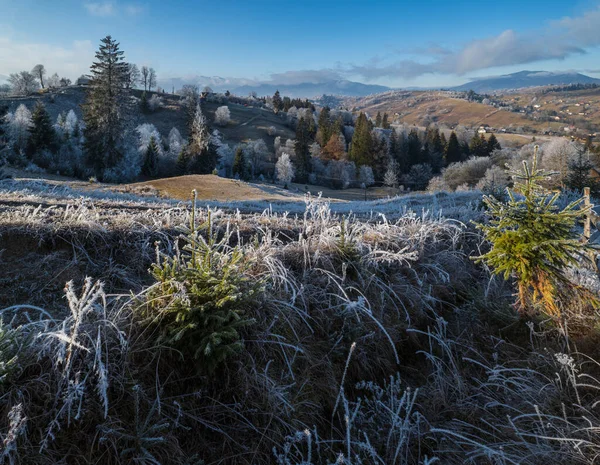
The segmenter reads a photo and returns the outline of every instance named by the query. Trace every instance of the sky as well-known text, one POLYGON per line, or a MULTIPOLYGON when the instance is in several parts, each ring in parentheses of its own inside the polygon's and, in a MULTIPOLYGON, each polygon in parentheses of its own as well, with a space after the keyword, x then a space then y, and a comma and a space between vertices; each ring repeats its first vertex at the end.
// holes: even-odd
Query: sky
POLYGON ((204 85, 204 77, 221 76, 233 84, 265 83, 288 84, 344 79, 394 87, 443 87, 461 84, 477 77, 505 74, 523 70, 576 71, 600 78, 600 0, 524 0, 468 1, 424 0, 418 1, 384 0, 287 0, 233 1, 95 0, 0 0, 0 76, 31 68, 38 63, 44 64, 48 72, 74 79, 88 71, 101 38, 109 34, 119 42, 128 62, 155 67, 160 83, 188 81, 204 85))

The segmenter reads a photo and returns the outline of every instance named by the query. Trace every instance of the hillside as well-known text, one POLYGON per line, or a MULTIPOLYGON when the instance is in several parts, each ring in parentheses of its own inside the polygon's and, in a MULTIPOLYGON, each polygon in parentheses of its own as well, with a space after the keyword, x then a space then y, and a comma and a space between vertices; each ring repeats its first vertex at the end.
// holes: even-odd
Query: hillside
POLYGON ((450 90, 457 91, 465 91, 472 90, 478 93, 488 93, 497 91, 556 85, 583 84, 600 84, 600 79, 593 78, 580 73, 570 72, 525 71, 499 76, 488 77, 476 79, 462 85, 450 88, 450 90))
MULTIPOLYGON (((252 139, 264 139, 268 146, 272 147, 275 137, 280 136, 284 139, 293 138, 294 134, 285 123, 283 117, 257 107, 248 107, 232 103, 228 105, 231 115, 231 123, 225 127, 214 127, 223 134, 225 143, 235 144, 252 139), (269 127, 274 127, 275 131, 269 136, 269 127)), ((0 97, 0 104, 8 105, 10 111, 14 111, 19 104, 26 104, 31 110, 38 101, 43 101, 54 122, 60 113, 72 110, 81 118, 81 104, 85 102, 86 88, 82 86, 72 86, 52 93, 40 93, 25 97, 0 97)), ((163 137, 167 137, 171 128, 176 127, 181 133, 183 137, 187 137, 187 129, 185 125, 185 114, 182 110, 181 99, 178 95, 160 94, 164 101, 164 107, 154 113, 146 114, 136 111, 134 117, 130 121, 135 126, 145 123, 151 123, 156 127, 163 137)), ((214 114, 219 105, 215 103, 207 102, 203 106, 205 114, 211 124, 214 119, 214 114)), ((136 90, 132 93, 137 99, 141 98, 141 91, 136 90)), ((149 97, 156 92, 148 92, 149 97)))

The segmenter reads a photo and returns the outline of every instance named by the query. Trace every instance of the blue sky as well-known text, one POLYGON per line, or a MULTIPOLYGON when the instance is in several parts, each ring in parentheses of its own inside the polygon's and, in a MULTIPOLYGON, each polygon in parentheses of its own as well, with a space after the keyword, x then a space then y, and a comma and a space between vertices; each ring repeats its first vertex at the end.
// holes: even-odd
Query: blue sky
POLYGON ((196 76, 220 76, 228 78, 287 83, 333 79, 347 79, 393 86, 445 86, 463 83, 472 77, 501 74, 522 70, 575 70, 595 76, 600 76, 600 2, 587 0, 563 1, 516 0, 499 1, 344 1, 330 0, 196 1, 54 0, 0 0, 0 74, 5 75, 43 62, 48 71, 74 78, 87 71, 100 38, 110 33, 120 42, 128 61, 154 66, 160 79, 178 78, 194 80, 196 76))

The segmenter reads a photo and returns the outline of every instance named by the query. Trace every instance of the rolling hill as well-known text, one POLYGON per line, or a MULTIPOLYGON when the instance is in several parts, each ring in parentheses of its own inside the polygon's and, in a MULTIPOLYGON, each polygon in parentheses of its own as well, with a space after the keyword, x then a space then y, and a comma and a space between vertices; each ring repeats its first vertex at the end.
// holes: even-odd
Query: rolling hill
POLYGON ((505 90, 554 85, 583 84, 600 84, 600 79, 596 79, 576 72, 561 72, 529 71, 525 70, 520 72, 504 75, 475 79, 462 85, 451 88, 450 90, 459 91, 465 91, 472 90, 478 93, 487 93, 501 90, 505 90))

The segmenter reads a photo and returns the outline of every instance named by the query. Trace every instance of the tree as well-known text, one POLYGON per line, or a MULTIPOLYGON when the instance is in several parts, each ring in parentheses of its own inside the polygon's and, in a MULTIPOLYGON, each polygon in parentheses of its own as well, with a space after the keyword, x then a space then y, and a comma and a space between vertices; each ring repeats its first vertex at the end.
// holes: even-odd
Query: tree
POLYGON ((150 70, 147 66, 142 66, 141 69, 141 83, 142 83, 144 87, 144 91, 147 91, 149 82, 150 70))
POLYGON ((502 148, 494 133, 492 133, 489 138, 487 142, 487 147, 488 155, 490 155, 496 150, 501 150, 502 148))
POLYGON ((346 150, 345 137, 340 133, 335 134, 331 134, 330 139, 322 150, 321 154, 324 159, 331 160, 341 160, 346 158, 346 150))
POLYGON ((273 107, 275 113, 277 113, 283 109, 283 102, 281 98, 280 94, 278 90, 277 89, 272 99, 272 103, 273 107))
POLYGON ((140 82, 141 76, 140 70, 138 69, 137 65, 132 63, 127 63, 127 88, 133 88, 140 82))
POLYGON ((383 181, 384 185, 385 185, 391 188, 398 186, 397 166, 397 162, 393 161, 388 164, 388 167, 385 173, 383 181))
POLYGON ((408 174, 403 177, 403 183, 409 186, 414 190, 424 190, 433 176, 433 172, 431 166, 425 163, 426 164, 418 164, 412 165, 408 174))
POLYGON ((215 123, 221 126, 227 126, 227 125, 230 121, 230 111, 228 107, 229 106, 223 105, 225 106, 218 107, 215 113, 215 123))
POLYGON ((215 148, 211 141, 210 129, 199 103, 196 108, 194 119, 191 126, 189 141, 187 148, 189 162, 187 168, 188 172, 200 174, 208 174, 212 173, 216 166, 218 161, 218 156, 215 148))
POLYGON ((146 91, 143 91, 140 101, 140 111, 145 114, 149 113, 150 109, 146 91))
POLYGON ((476 157, 483 157, 488 156, 488 145, 484 135, 482 133, 481 135, 475 134, 471 140, 469 146, 470 154, 476 157))
POLYGON ((460 162, 462 159, 462 152, 456 133, 453 131, 450 136, 447 144, 445 153, 446 157, 446 165, 451 165, 449 164, 460 162))
POLYGON ((320 110, 317 126, 318 126, 316 138, 318 143, 323 147, 328 143, 331 137, 332 130, 331 126, 330 111, 329 107, 325 106, 320 110))
POLYGON ((155 70, 153 68, 149 68, 148 77, 148 90, 152 90, 157 84, 157 79, 155 70))
POLYGON ((94 170, 98 177, 102 177, 103 171, 116 166, 123 156, 123 145, 125 138, 124 122, 128 120, 129 106, 129 92, 127 88, 128 76, 128 65, 124 62, 123 51, 119 50, 119 45, 111 36, 107 36, 101 40, 101 45, 95 55, 96 60, 91 67, 91 77, 86 102, 83 106, 85 149, 87 162, 94 170))
POLYGON ((373 142, 372 138, 370 125, 365 114, 361 112, 358 117, 355 126, 355 130, 353 135, 349 153, 349 159, 354 162, 357 166, 366 165, 370 165, 372 161, 373 142))
POLYGON ((142 166, 142 173, 146 176, 152 177, 156 176, 158 169, 158 154, 159 152, 155 137, 151 136, 149 144, 144 155, 144 160, 142 166))
POLYGON ((381 126, 384 129, 390 129, 391 126, 388 120, 388 115, 389 114, 385 113, 383 115, 381 126))
POLYGON ((590 161, 589 154, 580 149, 575 157, 572 158, 568 163, 568 171, 565 180, 565 184, 568 188, 579 191, 581 193, 585 187, 589 187, 593 195, 597 195, 600 194, 600 184, 595 177, 590 176, 591 170, 595 168, 594 164, 590 161))
POLYGON ((33 74, 26 71, 22 71, 18 73, 10 74, 8 80, 12 88, 12 93, 15 95, 28 95, 38 90, 39 85, 36 78, 33 74))
POLYGON ((40 102, 38 102, 32 113, 30 132, 30 136, 28 140, 28 153, 30 157, 43 150, 47 150, 54 151, 56 148, 56 134, 53 127, 51 119, 44 105, 40 102))
POLYGON ((311 136, 310 125, 307 119, 303 118, 299 119, 296 131, 295 155, 296 169, 296 177, 299 182, 306 182, 311 169, 310 158, 310 144, 312 143, 311 136))
POLYGON ((359 173, 359 181, 361 185, 365 188, 374 185, 375 181, 372 168, 369 166, 364 165, 360 166, 359 173))
POLYGON ((43 89, 45 88, 44 83, 44 76, 46 72, 44 65, 40 64, 38 64, 32 69, 31 74, 33 75, 38 79, 41 87, 43 89))
POLYGON ((276 175, 278 180, 287 188, 289 184, 294 177, 294 167, 290 159, 289 154, 283 153, 276 163, 276 175))
POLYGON ((30 135, 30 130, 32 123, 32 115, 28 108, 24 104, 20 104, 14 113, 8 113, 5 118, 8 126, 7 131, 8 139, 13 145, 15 151, 17 151, 25 148, 30 135))
POLYGON ((409 133, 407 139, 407 159, 409 167, 418 164, 422 161, 422 148, 421 143, 417 129, 412 129, 409 133))
POLYGON ((516 278, 518 290, 516 306, 520 312, 540 310, 552 318, 558 319, 568 305, 572 305, 574 299, 581 298, 588 302, 597 300, 590 292, 571 283, 566 273, 568 266, 580 266, 580 260, 596 248, 582 241, 575 227, 576 222, 588 213, 589 208, 579 208, 582 198, 561 209, 555 204, 560 194, 549 193, 541 186, 541 182, 553 173, 538 169, 537 152, 530 167, 524 160, 522 171, 514 171, 510 173, 516 183, 513 191, 508 190, 509 200, 505 202, 486 195, 483 201, 490 211, 491 220, 486 224, 478 225, 492 245, 490 252, 475 258, 480 262, 484 262, 491 267, 494 274, 501 275, 506 279, 516 278))
POLYGON ((238 177, 243 180, 246 180, 248 175, 247 164, 245 158, 244 151, 242 147, 238 146, 236 150, 233 163, 232 170, 233 175, 238 177))
POLYGON ((557 138, 550 142, 543 145, 543 155, 541 161, 541 166, 547 170, 556 172, 555 176, 546 182, 547 187, 553 188, 562 187, 566 179, 569 167, 569 163, 577 157, 578 151, 577 146, 572 142, 566 139, 561 138, 557 138))
POLYGON ((46 83, 48 87, 48 88, 53 89, 57 88, 61 86, 60 78, 58 74, 56 73, 55 73, 47 79, 46 83))
POLYGON ((381 127, 382 123, 382 116, 380 112, 378 111, 376 116, 375 125, 377 127, 381 127))

